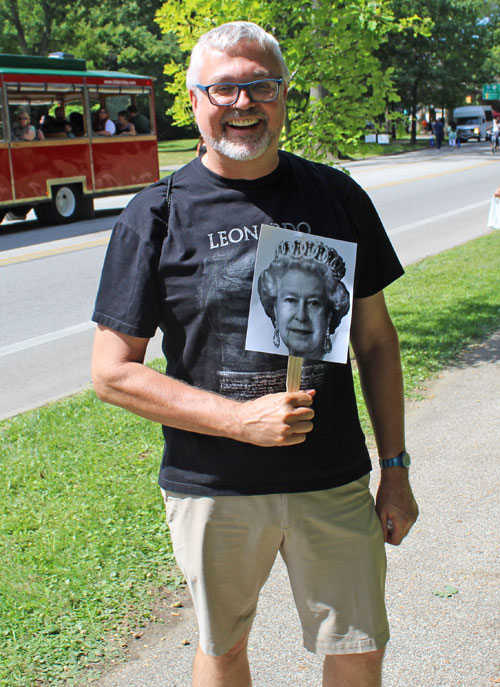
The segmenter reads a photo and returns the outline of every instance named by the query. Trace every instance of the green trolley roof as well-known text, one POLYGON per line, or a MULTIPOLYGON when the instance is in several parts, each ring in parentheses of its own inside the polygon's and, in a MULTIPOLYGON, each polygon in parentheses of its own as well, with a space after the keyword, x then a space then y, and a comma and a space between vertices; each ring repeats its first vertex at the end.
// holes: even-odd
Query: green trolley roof
POLYGON ((39 74, 65 75, 68 76, 90 76, 106 78, 124 78, 143 79, 151 77, 123 72, 106 71, 98 70, 87 70, 85 60, 70 58, 50 57, 28 56, 22 55, 0 54, 0 73, 39 74))

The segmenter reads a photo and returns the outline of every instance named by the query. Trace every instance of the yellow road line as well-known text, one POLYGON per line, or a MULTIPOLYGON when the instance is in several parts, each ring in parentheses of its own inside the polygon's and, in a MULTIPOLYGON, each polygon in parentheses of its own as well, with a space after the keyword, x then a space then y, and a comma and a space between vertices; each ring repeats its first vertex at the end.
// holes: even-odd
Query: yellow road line
POLYGON ((105 245, 109 242, 109 238, 101 238, 93 241, 64 246, 57 248, 44 250, 38 252, 28 253, 8 258, 0 259, 0 266, 4 266, 56 255, 72 252, 79 250, 105 245))
POLYGON ((430 179, 462 172, 495 164, 498 161, 489 161, 451 170, 443 171, 396 181, 388 182, 376 185, 366 186, 362 186, 366 191, 373 190, 410 183, 422 180, 430 179))

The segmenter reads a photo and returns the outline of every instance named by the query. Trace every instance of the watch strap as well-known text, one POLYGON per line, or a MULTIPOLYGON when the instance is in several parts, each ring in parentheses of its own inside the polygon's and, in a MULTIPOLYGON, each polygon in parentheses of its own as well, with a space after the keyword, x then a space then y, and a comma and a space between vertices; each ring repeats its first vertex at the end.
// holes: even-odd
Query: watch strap
POLYGON ((392 458, 380 459, 379 464, 381 468, 398 467, 402 467, 409 468, 411 461, 410 456, 407 451, 402 451, 399 455, 392 458))

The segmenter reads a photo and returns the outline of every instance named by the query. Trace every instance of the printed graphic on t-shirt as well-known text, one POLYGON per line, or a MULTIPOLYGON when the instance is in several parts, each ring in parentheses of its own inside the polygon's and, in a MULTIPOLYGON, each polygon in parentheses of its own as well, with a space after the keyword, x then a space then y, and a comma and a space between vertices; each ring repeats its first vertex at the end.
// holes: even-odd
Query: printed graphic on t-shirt
MULTIPOLYGON (((286 368, 272 372, 260 372, 254 373, 230 371, 222 371, 218 373, 220 393, 228 397, 237 398, 242 401, 250 400, 267 394, 278 393, 286 390, 286 381, 287 373, 286 368)), ((302 371, 300 389, 321 389, 324 383, 325 373, 325 366, 319 363, 303 366, 302 371)))
POLYGON ((246 349, 250 350, 324 361, 346 363, 347 359, 352 308, 356 249, 355 243, 295 232, 269 225, 262 225, 259 240, 255 265, 246 340, 246 349))

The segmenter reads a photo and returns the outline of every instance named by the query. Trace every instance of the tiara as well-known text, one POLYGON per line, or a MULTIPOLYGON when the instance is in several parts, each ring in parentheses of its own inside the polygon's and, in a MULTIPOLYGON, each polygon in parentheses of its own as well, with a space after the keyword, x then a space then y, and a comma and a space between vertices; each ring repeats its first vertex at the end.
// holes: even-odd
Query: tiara
POLYGON ((344 261, 335 249, 327 246, 321 242, 314 242, 309 240, 303 241, 299 239, 291 241, 282 241, 276 246, 274 260, 278 260, 280 257, 285 256, 297 259, 305 259, 314 261, 320 264, 324 264, 331 270, 332 274, 336 279, 341 280, 345 275, 346 269, 344 261))

